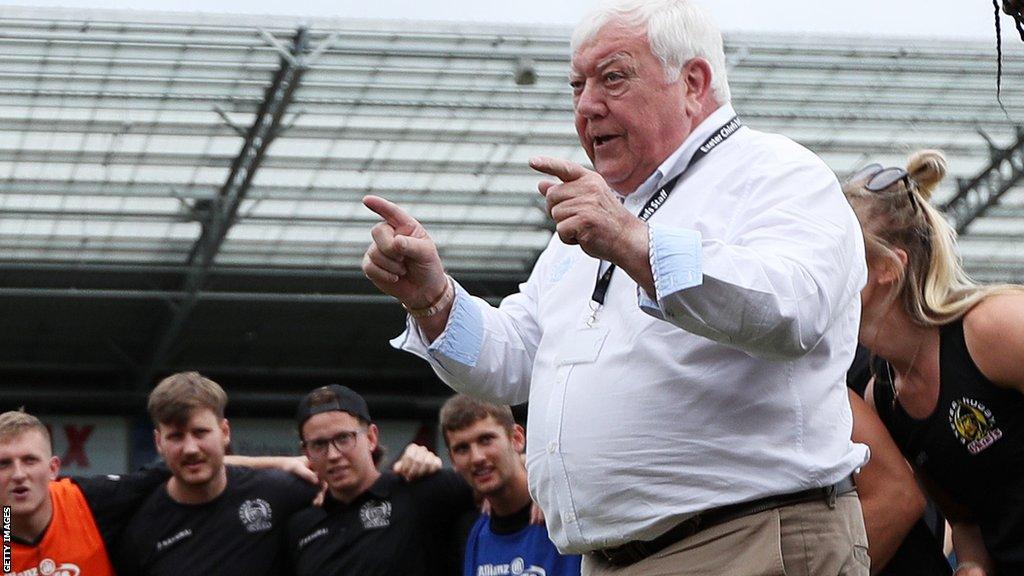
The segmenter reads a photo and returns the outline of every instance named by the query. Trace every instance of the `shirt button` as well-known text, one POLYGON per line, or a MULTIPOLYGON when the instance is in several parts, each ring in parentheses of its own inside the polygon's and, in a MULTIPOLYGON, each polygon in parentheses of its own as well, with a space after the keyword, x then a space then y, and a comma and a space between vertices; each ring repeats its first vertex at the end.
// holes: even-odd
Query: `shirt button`
POLYGON ((557 449, 557 443, 555 442, 550 442, 548 445, 548 452, 550 453, 554 453, 557 449))

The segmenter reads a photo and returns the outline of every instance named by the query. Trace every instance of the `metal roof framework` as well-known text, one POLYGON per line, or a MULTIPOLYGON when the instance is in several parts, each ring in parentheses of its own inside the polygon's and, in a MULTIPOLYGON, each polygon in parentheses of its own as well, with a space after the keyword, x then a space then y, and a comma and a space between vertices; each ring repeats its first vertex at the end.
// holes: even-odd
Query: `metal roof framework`
MULTIPOLYGON (((408 23, 36 9, 0 6, 0 255, 0 309, 10 321, 0 340, 0 371, 16 382, 144 390, 158 374, 188 367, 261 386, 303 389, 315 382, 383 380, 394 394, 445 393, 422 365, 386 349, 385 339, 402 328, 398 308, 360 277, 359 263, 376 218, 359 203, 363 194, 379 194, 403 205, 429 229, 452 273, 493 301, 512 290, 527 274, 552 233, 526 159, 542 153, 587 163, 573 132, 566 28, 408 23), (516 71, 532 70, 535 84, 516 84, 516 71)), ((975 178, 985 181, 998 156, 1019 140, 1012 120, 1024 121, 1024 45, 1004 42, 1003 92, 1009 120, 995 101, 995 54, 991 44, 905 38, 828 38, 726 34, 726 49, 734 104, 747 125, 788 135, 818 153, 840 175, 870 161, 901 166, 908 153, 923 147, 943 148, 950 158, 952 175, 933 201, 944 206, 975 178)), ((982 280, 1024 281, 1024 197, 1017 177, 963 226, 962 251, 969 270, 982 280)))

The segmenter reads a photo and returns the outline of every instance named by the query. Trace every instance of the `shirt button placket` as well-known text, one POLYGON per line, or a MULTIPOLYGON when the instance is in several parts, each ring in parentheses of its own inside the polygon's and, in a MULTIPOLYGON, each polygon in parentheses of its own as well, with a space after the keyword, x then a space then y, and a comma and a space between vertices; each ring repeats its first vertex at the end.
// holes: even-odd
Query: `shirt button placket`
POLYGON ((573 542, 582 543, 583 537, 573 511, 576 505, 572 498, 568 478, 568 474, 560 450, 559 439, 564 416, 566 389, 573 369, 573 365, 564 365, 558 367, 556 371, 555 384, 552 390, 548 424, 549 431, 547 449, 551 465, 551 480, 556 492, 559 507, 562 511, 561 516, 567 537, 573 542))

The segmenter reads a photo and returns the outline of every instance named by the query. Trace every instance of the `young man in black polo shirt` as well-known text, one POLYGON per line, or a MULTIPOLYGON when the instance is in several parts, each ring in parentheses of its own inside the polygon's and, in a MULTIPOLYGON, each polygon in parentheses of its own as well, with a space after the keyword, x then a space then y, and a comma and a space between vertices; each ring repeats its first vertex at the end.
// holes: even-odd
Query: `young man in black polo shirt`
POLYGON ((172 375, 161 382, 150 394, 148 407, 155 426, 154 436, 156 447, 174 476, 147 498, 127 526, 113 561, 118 576, 178 576, 184 574, 231 576, 278 575, 286 570, 282 535, 285 523, 292 514, 309 505, 317 492, 314 486, 280 470, 260 470, 224 465, 225 452, 230 440, 230 429, 223 413, 228 398, 220 386, 194 372, 172 375))
POLYGON ((372 423, 365 399, 347 387, 334 385, 313 390, 300 404, 297 417, 304 450, 318 476, 329 485, 323 506, 304 510, 294 516, 288 524, 288 544, 293 568, 298 576, 321 576, 325 574, 348 574, 362 576, 439 576, 453 573, 454 528, 463 515, 474 510, 473 495, 468 485, 452 470, 444 470, 415 482, 406 483, 393 473, 377 471, 372 455, 378 443, 378 428, 372 423))

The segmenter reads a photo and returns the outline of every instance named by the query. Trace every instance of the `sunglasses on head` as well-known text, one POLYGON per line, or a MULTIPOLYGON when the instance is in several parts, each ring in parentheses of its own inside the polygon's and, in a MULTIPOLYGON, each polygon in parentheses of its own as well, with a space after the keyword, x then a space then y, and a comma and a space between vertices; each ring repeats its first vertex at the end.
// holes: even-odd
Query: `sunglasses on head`
POLYGON ((881 164, 873 163, 862 168, 848 178, 848 182, 856 182, 866 180, 864 188, 873 192, 880 192, 885 190, 897 182, 904 181, 904 184, 909 190, 910 186, 910 179, 909 174, 904 168, 894 167, 884 168, 881 164))
POLYGON ((904 168, 894 167, 886 168, 879 164, 873 163, 862 168, 849 177, 847 181, 853 183, 864 181, 863 189, 876 193, 885 191, 898 182, 902 181, 912 204, 916 210, 918 206, 914 196, 912 182, 908 172, 904 168))

